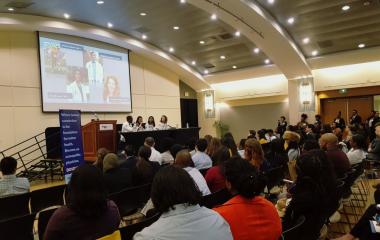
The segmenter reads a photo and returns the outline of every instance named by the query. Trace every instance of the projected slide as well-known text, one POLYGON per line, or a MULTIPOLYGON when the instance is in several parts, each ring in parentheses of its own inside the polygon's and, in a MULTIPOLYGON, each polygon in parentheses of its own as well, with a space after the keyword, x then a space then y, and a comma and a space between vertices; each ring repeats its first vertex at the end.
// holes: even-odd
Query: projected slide
POLYGON ((86 112, 131 112, 131 104, 130 81, 128 51, 116 51, 105 48, 100 48, 74 42, 64 41, 58 38, 47 37, 40 33, 39 39, 40 47, 40 59, 42 90, 43 111, 50 112, 60 111, 58 109, 76 109, 86 112))

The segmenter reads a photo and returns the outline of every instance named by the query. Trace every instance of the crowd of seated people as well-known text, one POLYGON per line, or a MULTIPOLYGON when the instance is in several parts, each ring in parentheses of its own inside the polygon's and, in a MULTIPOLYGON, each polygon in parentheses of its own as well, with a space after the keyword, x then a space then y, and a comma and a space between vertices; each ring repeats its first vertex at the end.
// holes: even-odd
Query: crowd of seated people
MULTIPOLYGON (((366 141, 371 134, 364 134, 356 123, 343 128, 339 119, 331 125, 322 124, 320 116, 314 124, 309 124, 307 115, 303 114, 299 123, 293 126, 286 123, 286 129, 282 131, 285 119, 280 120, 278 127, 282 130, 271 131, 260 129, 258 137, 255 130, 250 130, 247 138, 240 141, 239 150, 232 134, 227 133, 219 138, 207 136, 196 141, 195 147, 176 144, 172 139, 165 139, 162 154, 155 149, 155 139, 148 137, 137 152, 129 144, 119 156, 104 149, 99 149, 98 158, 92 166, 87 164, 77 168, 68 187, 67 205, 56 211, 50 221, 46 233, 46 239, 79 239, 85 234, 94 238, 109 234, 118 229, 120 218, 116 205, 107 199, 108 195, 135 186, 152 183, 150 207, 161 214, 159 220, 135 235, 134 239, 237 239, 241 240, 256 239, 278 240, 282 231, 295 225, 300 217, 305 217, 305 222, 297 231, 296 235, 286 239, 318 239, 322 227, 330 216, 338 209, 339 199, 337 192, 338 179, 348 173, 353 165, 361 163, 367 156, 367 151, 378 154, 377 150, 380 137, 380 123, 373 124, 374 138, 368 148, 366 141), (263 198, 268 172, 282 167, 285 178, 293 180, 293 184, 287 190, 286 196, 290 200, 284 211, 282 222, 273 203, 263 198), (199 206, 202 197, 227 189, 233 197, 223 204, 212 209, 199 206), (347 148, 347 154, 342 150, 343 142, 347 148)), ((0 169, 4 176, 0 183, 0 197, 29 191, 29 183, 14 176, 16 169, 15 162, 5 157, 0 164, 0 169)))

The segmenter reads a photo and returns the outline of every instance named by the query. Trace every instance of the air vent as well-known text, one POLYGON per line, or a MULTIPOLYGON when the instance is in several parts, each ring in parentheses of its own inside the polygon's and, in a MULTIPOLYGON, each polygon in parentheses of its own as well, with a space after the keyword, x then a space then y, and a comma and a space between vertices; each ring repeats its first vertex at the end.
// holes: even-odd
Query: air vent
POLYGON ((213 68, 216 66, 210 63, 206 63, 208 64, 204 64, 203 67, 209 69, 213 68))
POLYGON ((325 41, 321 41, 317 42, 320 48, 328 48, 333 46, 333 42, 331 40, 327 40, 325 41))
POLYGON ((141 27, 133 29, 137 32, 141 33, 145 33, 150 32, 150 29, 144 27, 141 27))
POLYGON ((35 3, 31 2, 26 2, 16 1, 12 1, 7 4, 6 3, 6 7, 10 7, 20 9, 24 9, 29 7, 35 3))
POLYGON ((218 38, 221 40, 225 41, 233 38, 233 35, 229 33, 225 33, 218 35, 218 38))

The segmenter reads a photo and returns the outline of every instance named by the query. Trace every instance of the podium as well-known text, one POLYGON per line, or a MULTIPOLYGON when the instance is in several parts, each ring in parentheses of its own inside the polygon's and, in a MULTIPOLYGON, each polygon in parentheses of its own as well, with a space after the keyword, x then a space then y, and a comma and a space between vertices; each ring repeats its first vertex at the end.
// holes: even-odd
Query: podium
POLYGON ((116 135, 117 131, 116 126, 116 120, 102 120, 98 121, 92 121, 82 127, 82 135, 83 143, 84 159, 87 161, 95 161, 97 158, 97 150, 100 148, 105 148, 112 152, 116 152, 117 143, 116 140, 116 135))

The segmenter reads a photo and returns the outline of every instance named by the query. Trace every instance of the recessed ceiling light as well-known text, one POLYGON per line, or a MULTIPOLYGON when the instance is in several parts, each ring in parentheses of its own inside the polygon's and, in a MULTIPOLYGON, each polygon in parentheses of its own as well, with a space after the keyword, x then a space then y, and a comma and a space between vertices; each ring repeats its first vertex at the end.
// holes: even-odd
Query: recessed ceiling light
POLYGON ((193 66, 196 65, 196 61, 192 61, 191 63, 193 66))
POLYGON ((351 7, 348 5, 344 5, 342 8, 343 11, 348 11, 351 7))
POLYGON ((212 19, 210 20, 216 20, 217 19, 217 15, 216 14, 212 14, 210 18, 212 19))
POLYGON ((289 17, 291 18, 288 18, 287 22, 290 24, 293 24, 295 22, 295 18, 293 17, 289 17))
POLYGON ((169 52, 174 52, 174 48, 172 47, 170 47, 169 50, 169 52))
POLYGON ((11 7, 10 8, 9 6, 8 11, 14 11, 15 9, 11 7))
POLYGON ((100 5, 104 4, 104 1, 99 0, 96 2, 99 6, 100 5))
POLYGON ((67 13, 65 13, 63 14, 64 18, 69 19, 70 17, 71 16, 67 13))
POLYGON ((114 25, 110 22, 108 22, 107 25, 108 28, 112 28, 113 26, 114 25))
POLYGON ((201 45, 205 44, 205 41, 202 40, 199 42, 201 45))
POLYGON ((312 56, 317 56, 318 55, 318 51, 317 50, 313 50, 315 51, 312 51, 312 56))
POLYGON ((141 11, 140 16, 146 16, 148 14, 144 12, 142 12, 141 11))
POLYGON ((186 0, 180 0, 180 4, 181 2, 182 4, 186 3, 186 0))
POLYGON ((267 58, 264 62, 265 64, 269 64, 270 62, 269 58, 268 60, 267 58))
POLYGON ((275 0, 267 0, 268 4, 274 4, 275 2, 275 0))
POLYGON ((360 48, 364 48, 366 45, 363 43, 362 43, 357 46, 360 48))
POLYGON ((302 40, 304 44, 308 44, 310 42, 310 38, 306 37, 304 38, 302 39, 304 40, 302 40))
POLYGON ((240 31, 236 31, 235 34, 236 37, 239 37, 241 35, 240 31))
POLYGON ((227 58, 223 55, 221 55, 220 58, 221 59, 223 60, 227 58))
POLYGON ((210 72, 208 70, 204 70, 204 74, 208 74, 210 72))
POLYGON ((260 51, 260 49, 258 48, 254 48, 253 52, 254 50, 254 53, 258 54, 260 51))
POLYGON ((236 69, 238 67, 234 65, 234 66, 231 67, 234 69, 236 69))
POLYGON ((143 40, 147 39, 147 35, 143 34, 142 37, 142 39, 145 39, 143 40))
POLYGON ((179 30, 181 28, 178 26, 173 26, 174 31, 175 30, 179 30))

